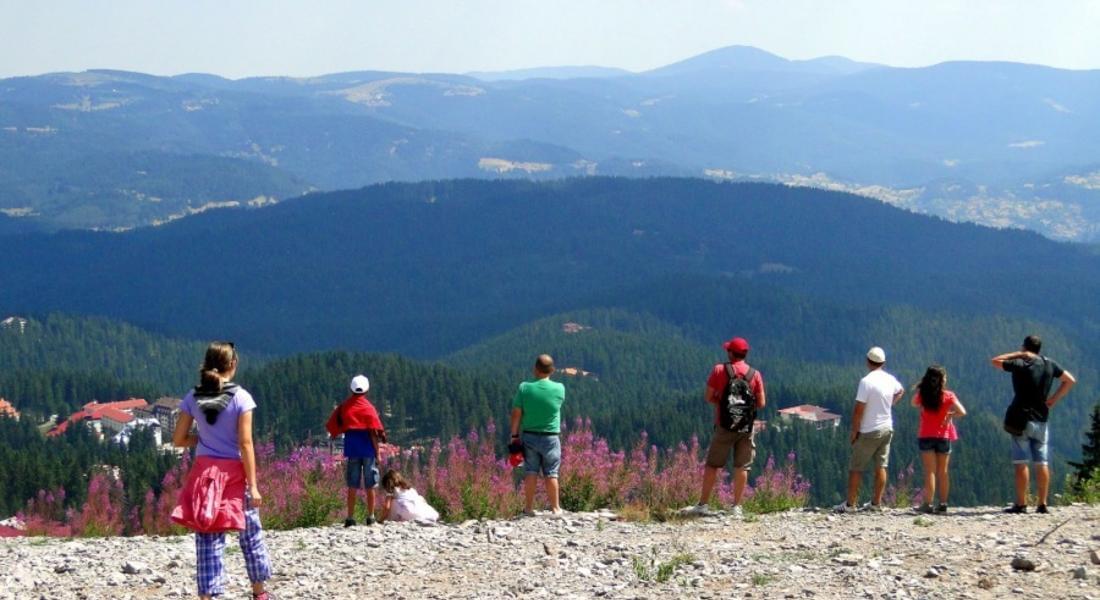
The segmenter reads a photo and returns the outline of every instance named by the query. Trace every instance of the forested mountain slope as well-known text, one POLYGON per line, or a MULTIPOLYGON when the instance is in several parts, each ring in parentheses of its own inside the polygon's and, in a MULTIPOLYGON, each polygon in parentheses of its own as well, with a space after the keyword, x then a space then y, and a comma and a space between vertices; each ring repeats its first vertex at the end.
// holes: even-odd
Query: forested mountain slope
MULTIPOLYGON (((112 316, 170 334, 193 338, 226 337, 267 351, 290 352, 339 347, 436 357, 544 315, 571 309, 661 298, 670 313, 682 312, 682 302, 719 303, 711 292, 700 297, 676 288, 669 276, 699 275, 741 296, 751 290, 785 289, 856 310, 899 304, 970 317, 1033 319, 1068 329, 1086 341, 1097 338, 1100 310, 1094 300, 1100 287, 1100 258, 1090 248, 1052 242, 1032 233, 987 229, 913 214, 848 194, 761 184, 723 184, 687 179, 638 180, 590 178, 547 183, 462 181, 386 185, 321 195, 260 210, 204 214, 159 228, 122 233, 65 232, 54 235, 0 237, 0 307, 9 312, 55 311, 112 316)), ((772 310, 765 304, 756 318, 765 318, 772 310)))

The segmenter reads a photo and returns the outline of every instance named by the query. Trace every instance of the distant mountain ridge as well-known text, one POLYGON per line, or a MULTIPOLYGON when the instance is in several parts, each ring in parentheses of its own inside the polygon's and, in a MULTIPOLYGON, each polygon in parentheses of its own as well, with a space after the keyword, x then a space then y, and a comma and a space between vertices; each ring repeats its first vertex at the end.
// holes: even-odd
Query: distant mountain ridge
POLYGON ((115 228, 150 224, 206 206, 293 197, 308 191, 353 188, 373 183, 462 177, 551 179, 595 175, 632 176, 676 175, 806 185, 859 193, 915 211, 1004 227, 1027 227, 1061 240, 1100 240, 1100 169, 1100 71, 1071 71, 1011 63, 951 62, 911 70, 861 63, 838 57, 793 61, 750 47, 729 47, 641 73, 567 67, 469 75, 364 71, 303 78, 261 77, 232 80, 201 74, 162 77, 107 70, 0 79, 0 208, 36 216, 46 227, 115 228), (101 154, 115 157, 113 171, 82 168, 101 154), (200 162, 202 177, 188 176, 200 162))

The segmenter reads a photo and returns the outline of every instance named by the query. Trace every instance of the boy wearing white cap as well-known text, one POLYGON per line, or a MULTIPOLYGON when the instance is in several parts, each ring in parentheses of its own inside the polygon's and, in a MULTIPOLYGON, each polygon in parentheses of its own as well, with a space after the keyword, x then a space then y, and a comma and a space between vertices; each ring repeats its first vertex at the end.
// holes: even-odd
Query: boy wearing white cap
POLYGON ((835 508, 839 512, 855 512, 863 473, 871 466, 875 468, 872 499, 864 508, 870 510, 882 510, 881 502, 887 479, 887 467, 893 431, 892 420, 892 407, 904 396, 904 389, 896 378, 884 370, 886 356, 883 349, 877 346, 871 348, 866 355, 867 374, 859 383, 853 415, 850 441, 852 448, 846 501, 835 508))
POLYGON ((356 375, 350 382, 351 395, 332 411, 325 428, 333 438, 344 435, 344 454, 346 462, 347 516, 344 525, 350 527, 355 525, 354 513, 359 488, 365 489, 367 509, 366 525, 374 524, 375 492, 379 479, 376 461, 378 444, 385 441, 385 432, 377 411, 367 398, 366 394, 369 388, 369 381, 365 375, 356 375))

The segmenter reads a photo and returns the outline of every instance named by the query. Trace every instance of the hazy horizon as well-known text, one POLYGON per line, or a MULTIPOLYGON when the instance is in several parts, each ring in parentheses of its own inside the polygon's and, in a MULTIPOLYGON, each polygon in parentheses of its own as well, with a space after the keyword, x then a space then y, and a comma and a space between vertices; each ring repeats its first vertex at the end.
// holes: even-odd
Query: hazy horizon
POLYGON ((1100 25, 1100 1, 1058 0, 1041 4, 1015 0, 932 0, 918 5, 902 1, 839 0, 825 7, 811 0, 790 0, 780 3, 755 0, 668 0, 658 3, 607 0, 595 5, 575 0, 550 3, 531 0, 472 0, 461 5, 415 0, 395 5, 336 0, 318 6, 293 0, 223 4, 214 0, 147 2, 121 0, 104 5, 71 0, 42 4, 0 0, 5 19, 0 24, 0 77, 98 69, 124 70, 159 75, 206 73, 231 78, 274 76, 304 77, 351 71, 374 71, 454 73, 491 72, 566 66, 589 66, 645 71, 731 45, 751 46, 795 61, 831 56, 898 67, 921 67, 951 61, 1009 61, 1076 70, 1100 68, 1100 46, 1092 42, 1100 25))

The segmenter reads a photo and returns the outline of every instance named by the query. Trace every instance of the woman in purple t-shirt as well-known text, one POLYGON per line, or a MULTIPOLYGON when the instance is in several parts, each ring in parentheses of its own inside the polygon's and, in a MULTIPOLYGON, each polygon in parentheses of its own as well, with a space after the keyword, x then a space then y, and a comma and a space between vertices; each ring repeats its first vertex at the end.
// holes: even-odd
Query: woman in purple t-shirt
POLYGON ((179 419, 173 435, 173 444, 178 447, 195 448, 195 459, 172 515, 172 521, 196 531, 197 580, 199 598, 211 598, 225 592, 224 561, 225 531, 239 531, 239 541, 255 600, 268 599, 264 584, 271 576, 271 561, 265 544, 257 507, 262 503, 257 480, 252 434, 252 411, 257 407, 250 394, 232 381, 238 367, 238 356, 232 342, 212 342, 207 349, 200 375, 201 384, 186 394, 181 404, 179 419))

